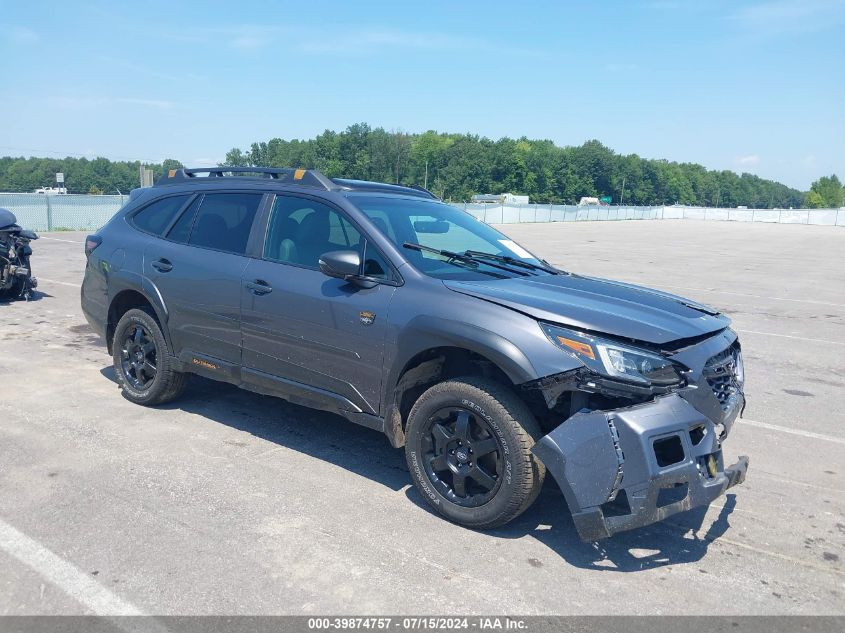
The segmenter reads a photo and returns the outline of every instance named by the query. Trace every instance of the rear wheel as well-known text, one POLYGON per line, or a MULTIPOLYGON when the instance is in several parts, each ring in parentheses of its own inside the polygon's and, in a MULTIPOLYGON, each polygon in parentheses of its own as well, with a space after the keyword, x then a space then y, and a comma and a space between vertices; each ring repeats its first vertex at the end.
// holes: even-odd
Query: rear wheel
POLYGON ((185 387, 187 375, 174 369, 174 360, 160 327, 151 310, 144 308, 128 310, 119 321, 115 330, 113 345, 113 362, 118 381, 126 398, 135 403, 149 406, 166 403, 175 399, 181 394, 185 387))
POLYGON ((476 377, 467 377, 447 381, 432 387, 422 395, 412 409, 406 431, 406 456, 414 483, 429 504, 449 520, 471 528, 492 528, 506 523, 527 509, 539 493, 545 473, 544 465, 529 451, 541 432, 529 409, 509 390, 496 382, 476 377))

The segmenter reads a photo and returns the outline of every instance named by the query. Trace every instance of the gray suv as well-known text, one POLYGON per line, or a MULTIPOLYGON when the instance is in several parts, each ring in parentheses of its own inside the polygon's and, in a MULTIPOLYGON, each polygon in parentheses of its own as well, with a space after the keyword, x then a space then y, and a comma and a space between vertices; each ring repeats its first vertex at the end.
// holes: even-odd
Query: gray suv
POLYGON ((106 340, 124 396, 137 404, 158 405, 178 398, 192 373, 337 414, 385 434, 393 447, 404 447, 412 479, 422 496, 439 514, 463 526, 480 529, 503 525, 527 509, 538 495, 548 469, 561 488, 581 539, 592 541, 709 503, 745 477, 747 457, 726 468, 721 446, 745 404, 741 347, 725 316, 706 306, 659 291, 557 270, 498 231, 419 188, 331 178, 311 169, 226 168, 170 170, 154 187, 134 191, 128 204, 86 243, 87 263, 81 299, 88 323, 106 340))

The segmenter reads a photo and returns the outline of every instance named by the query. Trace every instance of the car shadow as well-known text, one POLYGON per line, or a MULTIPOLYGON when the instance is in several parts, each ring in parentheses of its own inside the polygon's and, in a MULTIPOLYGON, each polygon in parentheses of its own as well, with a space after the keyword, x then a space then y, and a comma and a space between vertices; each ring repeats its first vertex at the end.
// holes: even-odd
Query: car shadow
POLYGON ((666 566, 693 563, 704 557, 711 543, 725 533, 729 527, 728 519, 736 504, 735 494, 728 494, 717 518, 707 526, 707 507, 697 508, 674 516, 662 522, 617 534, 610 538, 587 544, 580 540, 562 494, 550 477, 546 482, 539 501, 523 515, 511 523, 492 533, 503 538, 518 538, 529 535, 537 539, 574 566, 586 569, 621 572, 635 572, 666 566))
MULTIPOLYGON (((158 407, 165 410, 181 410, 196 414, 264 440, 333 464, 397 491, 404 489, 409 500, 429 512, 434 512, 411 483, 403 451, 392 448, 382 434, 350 422, 340 416, 299 406, 275 397, 259 395, 228 384, 193 376, 184 395, 176 402, 158 407)), ((710 544, 724 534, 730 526, 729 518, 736 504, 735 494, 728 494, 717 518, 706 524, 707 508, 699 508, 673 516, 663 522, 621 533, 594 543, 584 543, 579 538, 564 498, 553 478, 548 476, 537 500, 527 511, 503 527, 486 531, 488 535, 502 539, 535 538, 570 564, 579 568, 620 572, 636 572, 666 566, 693 563, 704 558, 710 544)), ((101 369, 101 375, 116 383, 114 369, 110 366, 101 369)))
MULTIPOLYGON (((232 385, 192 375, 186 392, 175 402, 155 407, 164 410, 181 410, 201 416, 259 438, 334 464, 397 491, 411 483, 402 450, 393 449, 383 434, 350 422, 343 417, 293 404, 279 398, 257 394, 232 385)), ((113 382, 117 382, 113 366, 101 368, 101 374, 113 382)))
MULTIPOLYGON (((724 534, 730 526, 728 520, 736 504, 735 494, 728 494, 717 518, 706 525, 707 507, 697 508, 674 516, 662 522, 616 534, 610 538, 587 544, 580 540, 565 500, 553 478, 548 476, 537 500, 527 511, 506 525, 486 532, 486 534, 505 539, 517 539, 529 536, 535 538, 573 566, 585 569, 618 572, 635 572, 666 566, 691 563, 701 560, 705 556, 710 544, 724 534)), ((414 487, 406 491, 407 497, 422 508, 431 509, 414 487)))

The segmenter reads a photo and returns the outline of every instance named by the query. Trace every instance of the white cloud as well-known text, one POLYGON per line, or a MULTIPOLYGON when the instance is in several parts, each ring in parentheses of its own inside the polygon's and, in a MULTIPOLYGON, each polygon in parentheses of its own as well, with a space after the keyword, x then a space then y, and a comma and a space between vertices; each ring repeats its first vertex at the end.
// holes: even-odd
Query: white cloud
POLYGON ((89 110, 118 105, 128 105, 159 110, 171 110, 180 106, 179 104, 166 100, 122 97, 77 97, 62 96, 53 98, 54 104, 59 108, 69 110, 89 110))
POLYGON ((0 26, 0 33, 11 41, 16 44, 29 44, 37 42, 41 39, 38 33, 28 27, 20 26, 0 26))
POLYGON ((393 29, 361 29, 350 32, 338 32, 327 36, 312 32, 304 33, 293 39, 294 46, 307 53, 367 54, 390 49, 398 50, 405 49, 440 51, 469 50, 487 50, 491 47, 486 41, 470 36, 454 36, 433 32, 416 32, 393 29))
POLYGON ((749 155, 741 156, 735 158, 735 162, 739 165, 745 167, 754 167, 760 164, 760 156, 756 154, 749 155))
POLYGON ((609 72, 616 73, 629 72, 637 70, 639 68, 637 64, 625 63, 610 63, 605 65, 605 70, 609 72))
POLYGON ((234 38, 229 41, 229 46, 236 49, 245 50, 255 50, 264 47, 270 43, 270 39, 255 35, 241 35, 234 38))
POLYGON ((241 24, 220 28, 199 27, 172 31, 165 28, 154 34, 159 38, 174 41, 215 45, 222 41, 231 48, 246 52, 271 47, 285 47, 301 53, 318 54, 351 55, 371 54, 395 50, 452 51, 458 50, 482 52, 495 51, 517 54, 537 54, 533 49, 521 49, 473 36, 457 36, 436 32, 428 32, 389 28, 356 27, 352 26, 315 28, 297 25, 268 26, 253 24, 241 24))
POLYGON ((171 101, 163 100, 136 98, 118 98, 113 101, 121 104, 136 105, 153 109, 166 110, 170 110, 178 105, 171 101))
POLYGON ((763 35, 780 35, 791 32, 814 32, 823 30, 845 21, 845 0, 770 0, 770 1, 744 7, 727 16, 752 32, 763 35))
POLYGON ((180 67, 180 73, 168 73, 142 65, 108 56, 103 55, 98 58, 99 63, 107 64, 112 67, 127 71, 135 75, 141 75, 153 78, 174 82, 183 82, 187 80, 191 81, 205 79, 205 75, 200 75, 190 71, 185 71, 180 67))

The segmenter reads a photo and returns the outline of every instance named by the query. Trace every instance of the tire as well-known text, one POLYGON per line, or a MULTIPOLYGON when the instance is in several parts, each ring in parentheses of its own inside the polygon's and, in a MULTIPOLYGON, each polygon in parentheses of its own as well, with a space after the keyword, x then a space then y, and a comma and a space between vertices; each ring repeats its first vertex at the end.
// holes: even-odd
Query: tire
POLYGON ((174 370, 175 360, 153 312, 148 308, 129 309, 121 318, 116 327, 113 342, 113 363, 118 382, 125 397, 133 403, 148 406, 163 404, 174 400, 180 396, 184 389, 187 381, 187 374, 174 370))
MULTIPOLYGON (((24 298, 24 292, 27 288, 28 279, 15 276, 12 281, 9 287, 3 290, 0 290, 0 300, 7 301, 24 298)), ((25 259, 19 264, 29 269, 29 260, 25 259)))
POLYGON ((527 406, 505 387, 493 381, 478 377, 462 377, 439 383, 423 393, 411 410, 406 430, 406 458, 415 486, 430 505, 440 514, 452 522, 474 529, 489 529, 505 524, 526 510, 537 497, 545 476, 545 467, 530 451, 541 434, 539 426, 527 406))

